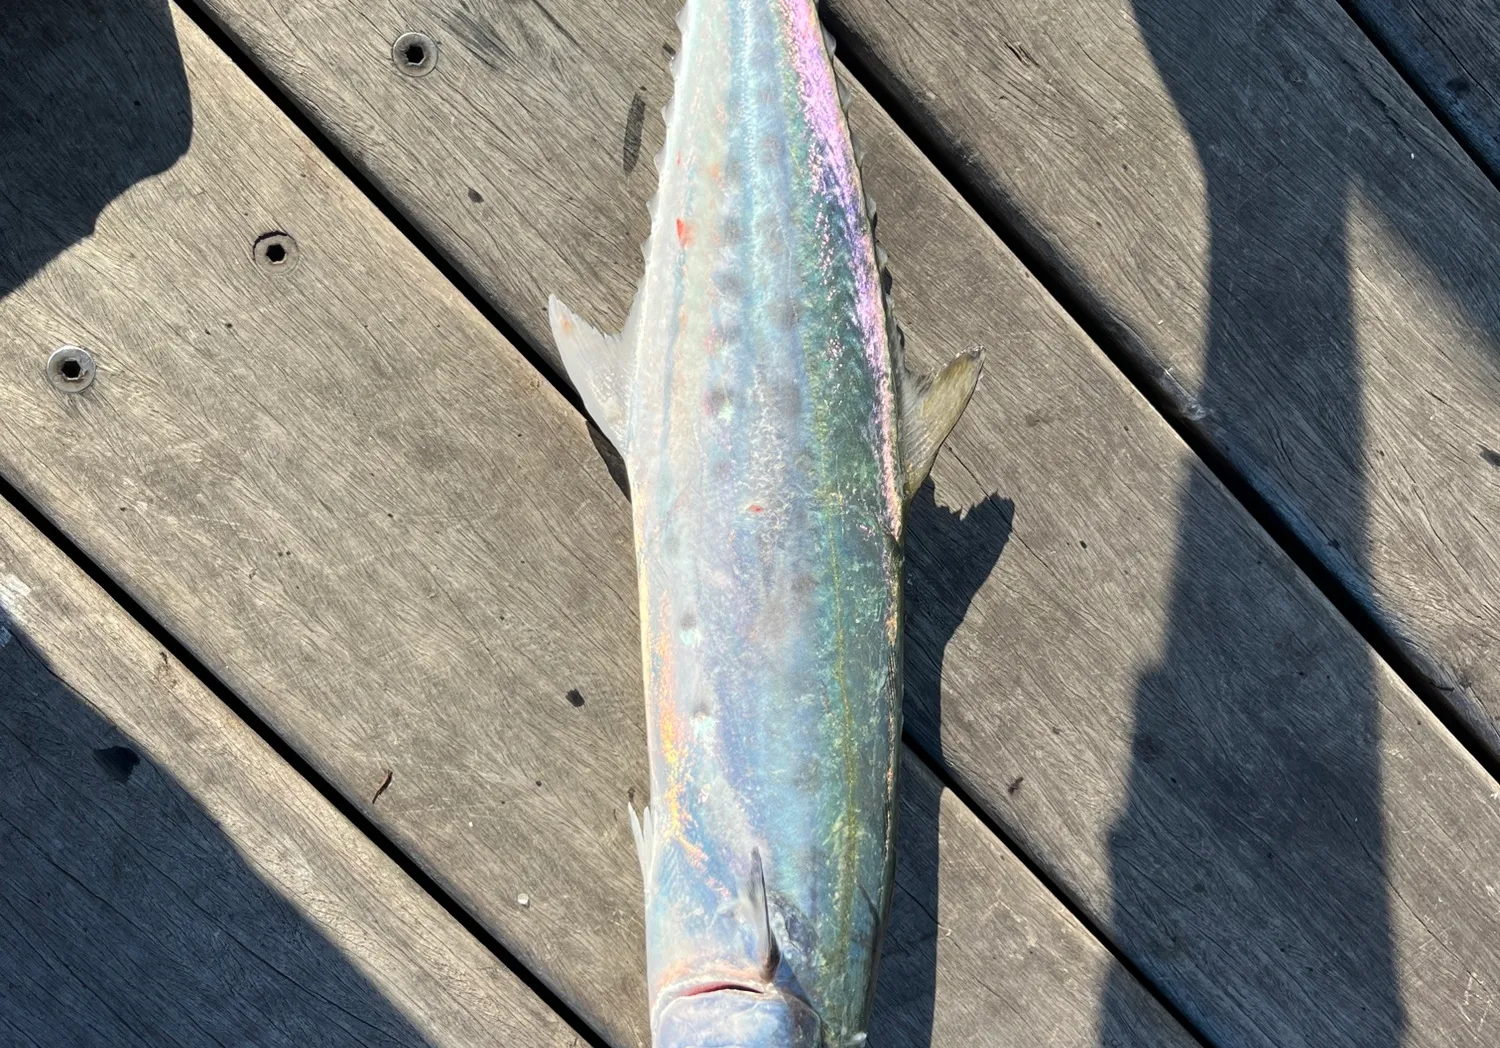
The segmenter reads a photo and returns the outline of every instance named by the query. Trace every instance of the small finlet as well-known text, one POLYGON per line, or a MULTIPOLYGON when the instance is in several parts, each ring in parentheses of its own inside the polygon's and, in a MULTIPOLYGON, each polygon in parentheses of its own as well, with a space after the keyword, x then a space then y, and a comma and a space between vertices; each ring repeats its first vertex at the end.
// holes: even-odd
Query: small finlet
MULTIPOLYGON (((554 295, 549 297, 549 318, 552 331, 567 377, 577 390, 590 417, 621 454, 629 460, 625 441, 633 347, 627 337, 604 334, 578 317, 554 295)), ((627 321, 626 333, 631 329, 627 321)))
POLYGON ((905 497, 911 499, 928 476, 939 449, 957 423, 975 390, 982 367, 982 351, 976 348, 956 356, 934 379, 928 380, 904 373, 901 394, 901 416, 900 437, 905 476, 905 497))
POLYGON ((830 32, 824 27, 822 27, 822 35, 826 51, 831 59, 836 53, 836 41, 830 32))

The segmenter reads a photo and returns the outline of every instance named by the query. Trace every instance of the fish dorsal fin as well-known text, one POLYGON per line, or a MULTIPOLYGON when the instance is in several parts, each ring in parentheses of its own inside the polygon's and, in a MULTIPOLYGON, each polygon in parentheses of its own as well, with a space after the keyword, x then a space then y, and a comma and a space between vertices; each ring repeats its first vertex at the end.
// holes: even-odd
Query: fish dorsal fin
POLYGON ((959 420, 976 387, 982 366, 982 352, 976 348, 956 356, 935 378, 914 375, 902 366, 900 442, 905 477, 904 492, 907 499, 915 495, 928 475, 940 448, 959 420))
POLYGON ((578 317, 554 295, 549 298, 549 318, 552 331, 567 377, 578 392, 589 415, 628 463, 629 458, 625 440, 627 424, 634 349, 631 337, 631 325, 628 321, 623 335, 606 335, 578 317))
POLYGON ((757 955, 765 979, 771 982, 780 964, 780 951, 770 921, 770 909, 761 856, 758 848, 752 850, 750 876, 747 888, 747 899, 751 921, 757 947, 757 955))

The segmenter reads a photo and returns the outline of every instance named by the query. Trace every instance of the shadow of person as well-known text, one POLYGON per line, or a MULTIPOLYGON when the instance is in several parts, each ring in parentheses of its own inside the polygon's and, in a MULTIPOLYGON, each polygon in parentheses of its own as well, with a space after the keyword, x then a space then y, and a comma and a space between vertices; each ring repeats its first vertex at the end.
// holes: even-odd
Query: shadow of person
MULTIPOLYGON (((1291 598, 1262 564, 1250 564, 1216 485, 1197 469, 1182 496, 1167 631, 1160 665, 1138 684, 1126 797, 1108 839, 1115 943, 1216 1043, 1298 1044, 1344 1048, 1397 1048, 1407 1027, 1389 912, 1375 669, 1315 599, 1291 598)), ((1313 67, 1285 41, 1317 39, 1295 4, 1201 5, 1182 0, 1133 0, 1141 33, 1196 148, 1206 186, 1210 254, 1208 318, 1200 398, 1208 426, 1226 425, 1282 443, 1250 451, 1265 469, 1310 468, 1312 447, 1339 467, 1303 484, 1344 579, 1360 593, 1370 566, 1367 495, 1361 482, 1366 441, 1365 398, 1353 307, 1348 220, 1356 193, 1404 228, 1415 188, 1388 171, 1391 129, 1345 128, 1325 89, 1343 74, 1313 67), (1316 418, 1301 406, 1305 391, 1315 391, 1316 418), (1267 387, 1287 391, 1284 403, 1263 393, 1267 387)), ((1116 1045, 1129 1011, 1121 975, 1103 995, 1100 1045, 1116 1045)), ((1427 259, 1463 300, 1472 281, 1427 230, 1427 259)))
POLYGON ((234 843, 176 780, 59 678, 21 627, 0 616, 0 811, 0 874, 6 930, 0 958, 0 1041, 51 1048, 130 1044, 427 1046, 425 1038, 340 951, 243 861, 234 843))
MULTIPOLYGON (((962 513, 939 505, 930 479, 912 500, 907 524, 905 680, 904 714, 907 738, 933 762, 941 765, 940 715, 942 666, 948 644, 961 625, 973 599, 995 568, 1010 536, 1014 508, 1011 500, 992 495, 962 513)), ((894 899, 881 958, 875 1006, 870 1025, 872 1048, 926 1048, 931 1043, 934 1018, 938 940, 939 804, 942 792, 931 778, 905 775, 898 833, 898 858, 894 899)))
POLYGON ((97 219, 110 202, 139 181, 170 168, 189 146, 192 122, 189 94, 167 0, 13 0, 5 5, 0 42, 0 300, 22 285, 57 255, 93 232, 97 219))

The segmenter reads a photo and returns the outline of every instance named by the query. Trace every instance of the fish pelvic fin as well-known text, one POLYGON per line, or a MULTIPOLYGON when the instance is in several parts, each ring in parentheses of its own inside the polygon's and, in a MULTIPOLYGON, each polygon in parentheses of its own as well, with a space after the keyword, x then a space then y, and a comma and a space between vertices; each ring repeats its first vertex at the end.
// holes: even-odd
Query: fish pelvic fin
POLYGON ((590 417, 628 463, 626 439, 634 350, 629 322, 623 335, 606 335, 581 319, 554 295, 549 297, 549 318, 552 331, 568 379, 578 392, 590 417))
POLYGON ((928 476, 940 448, 959 420, 977 386, 982 368, 982 350, 976 347, 958 355, 933 378, 914 375, 903 368, 900 396, 901 419, 899 432, 904 474, 904 493, 907 500, 914 496, 928 476))

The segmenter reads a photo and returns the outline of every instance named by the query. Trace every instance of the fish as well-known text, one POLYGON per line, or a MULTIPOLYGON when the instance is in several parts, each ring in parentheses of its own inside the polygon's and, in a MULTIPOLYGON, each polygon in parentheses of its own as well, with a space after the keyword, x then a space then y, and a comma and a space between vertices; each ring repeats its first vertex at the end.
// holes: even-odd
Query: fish
POLYGON ((875 238, 875 203, 866 196, 832 53, 812 0, 689 0, 678 17, 681 45, 672 61, 673 83, 640 285, 621 332, 607 335, 551 296, 548 320, 567 378, 625 464, 633 515, 650 766, 650 803, 630 816, 643 878, 649 1024, 655 1048, 852 1048, 864 1044, 893 884, 902 685, 904 513, 977 386, 982 351, 961 352, 933 378, 908 369, 875 238))

